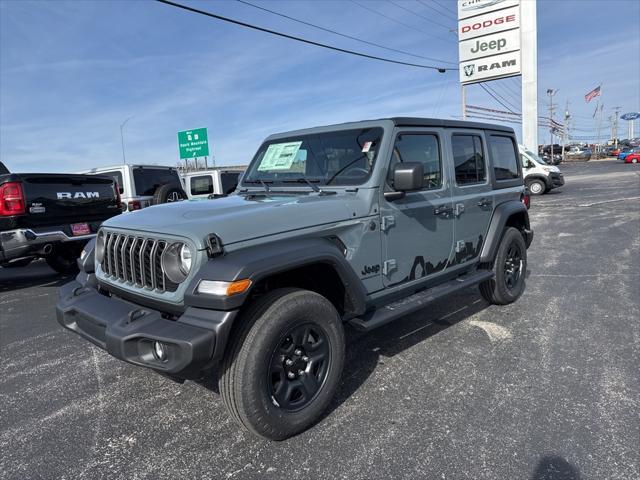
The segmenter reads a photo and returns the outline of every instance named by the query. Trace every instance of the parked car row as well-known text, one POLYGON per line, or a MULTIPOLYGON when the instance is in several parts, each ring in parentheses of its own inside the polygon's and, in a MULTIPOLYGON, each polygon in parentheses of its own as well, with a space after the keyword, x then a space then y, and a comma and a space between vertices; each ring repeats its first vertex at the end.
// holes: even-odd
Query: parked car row
POLYGON ((189 199, 216 198, 235 191, 242 169, 221 170, 217 169, 193 172, 180 176, 176 168, 164 166, 136 165, 120 165, 90 169, 76 174, 10 173, 4 165, 0 162, 0 266, 7 268, 25 266, 37 258, 44 258, 54 270, 66 274, 77 271, 77 260, 86 242, 94 237, 103 221, 120 213, 133 212, 149 206, 189 199))

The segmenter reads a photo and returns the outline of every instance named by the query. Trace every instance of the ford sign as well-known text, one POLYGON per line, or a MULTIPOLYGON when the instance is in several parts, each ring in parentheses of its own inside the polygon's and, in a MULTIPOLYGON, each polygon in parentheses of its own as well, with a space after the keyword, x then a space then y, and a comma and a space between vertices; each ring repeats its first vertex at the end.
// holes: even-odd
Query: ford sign
POLYGON ((631 113, 627 113, 623 114, 620 118, 623 120, 630 121, 640 118, 640 113, 638 112, 629 112, 631 113))

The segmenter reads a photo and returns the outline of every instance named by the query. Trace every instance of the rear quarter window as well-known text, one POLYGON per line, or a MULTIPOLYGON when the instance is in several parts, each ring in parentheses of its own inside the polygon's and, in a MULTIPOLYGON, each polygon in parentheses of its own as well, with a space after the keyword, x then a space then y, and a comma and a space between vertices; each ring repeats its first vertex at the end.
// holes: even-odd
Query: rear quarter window
POLYGON ((196 195, 213 194, 213 181, 210 175, 202 175, 200 176, 195 176, 190 178, 190 191, 192 195, 196 195))
POLYGON ((229 194, 233 192, 236 188, 239 180, 240 172, 222 172, 220 175, 222 191, 221 193, 225 194, 229 194))
POLYGON ((181 188, 183 187, 178 176, 177 171, 173 170, 153 168, 134 168, 133 172, 136 194, 140 196, 152 196, 158 187, 167 184, 181 188))
POLYGON ((490 135, 489 142, 489 148, 495 177, 495 181, 512 180, 520 177, 520 170, 518 160, 518 154, 517 147, 512 137, 495 135, 490 135))

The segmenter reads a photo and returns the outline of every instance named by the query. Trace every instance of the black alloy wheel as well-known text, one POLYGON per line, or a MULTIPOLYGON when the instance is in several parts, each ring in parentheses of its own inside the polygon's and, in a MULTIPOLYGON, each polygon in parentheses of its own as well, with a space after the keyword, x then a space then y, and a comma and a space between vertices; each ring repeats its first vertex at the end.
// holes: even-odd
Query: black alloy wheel
POLYGON ((514 242, 509 246, 504 266, 504 282, 507 289, 512 290, 518 283, 521 274, 522 264, 522 255, 519 244, 514 242))
POLYGON ((288 331, 273 353, 270 364, 267 381, 270 396, 275 406, 287 411, 296 411, 302 409, 315 399, 326 380, 330 364, 330 340, 321 327, 311 324, 299 325, 288 331))

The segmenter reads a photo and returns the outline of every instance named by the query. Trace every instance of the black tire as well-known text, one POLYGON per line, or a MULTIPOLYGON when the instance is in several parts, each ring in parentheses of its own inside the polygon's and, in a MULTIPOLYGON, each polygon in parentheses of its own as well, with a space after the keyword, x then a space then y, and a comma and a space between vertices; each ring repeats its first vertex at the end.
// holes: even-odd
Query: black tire
POLYGON ((62 245, 54 247, 52 253, 46 256, 45 260, 50 267, 57 272, 64 275, 69 275, 78 273, 79 269, 77 264, 77 260, 79 257, 84 244, 82 243, 76 245, 62 245))
POLYGON ((507 227, 504 231, 492 268, 495 275, 493 279, 480 283, 480 292, 484 299, 493 304, 500 305, 506 305, 514 302, 521 296, 524 291, 525 285, 525 275, 527 267, 527 251, 525 242, 522 235, 518 229, 511 227, 507 227), (517 250, 519 260, 516 262, 512 255, 513 249, 517 250))
POLYGON ((271 291, 251 304, 238 321, 240 326, 233 333, 220 369, 219 388, 224 402, 233 419, 246 430, 270 440, 283 440, 307 429, 317 421, 328 406, 338 386, 343 368, 345 344, 343 326, 336 310, 327 299, 316 293, 305 290, 288 288, 271 291), (291 368, 302 373, 292 380, 285 376, 292 373, 291 368), (308 389, 312 394, 306 394, 305 381, 317 389, 308 389), (315 360, 322 352, 323 360, 315 360), (284 390, 291 393, 277 395, 284 390), (301 336, 293 332, 304 331, 301 336), (294 338, 303 340, 297 343, 294 338))
POLYGON ((529 180, 526 184, 528 188, 531 195, 540 195, 546 192, 546 186, 544 182, 545 181, 543 181, 539 179, 531 179, 533 180, 529 180))
POLYGON ((5 268, 18 268, 25 267, 31 263, 34 259, 34 257, 27 257, 29 258, 25 258, 13 261, 9 263, 1 265, 5 268))
POLYGON ((185 200, 188 198, 186 194, 183 189, 174 185, 166 184, 167 185, 162 185, 157 188, 154 194, 152 202, 154 206, 155 205, 185 200))

